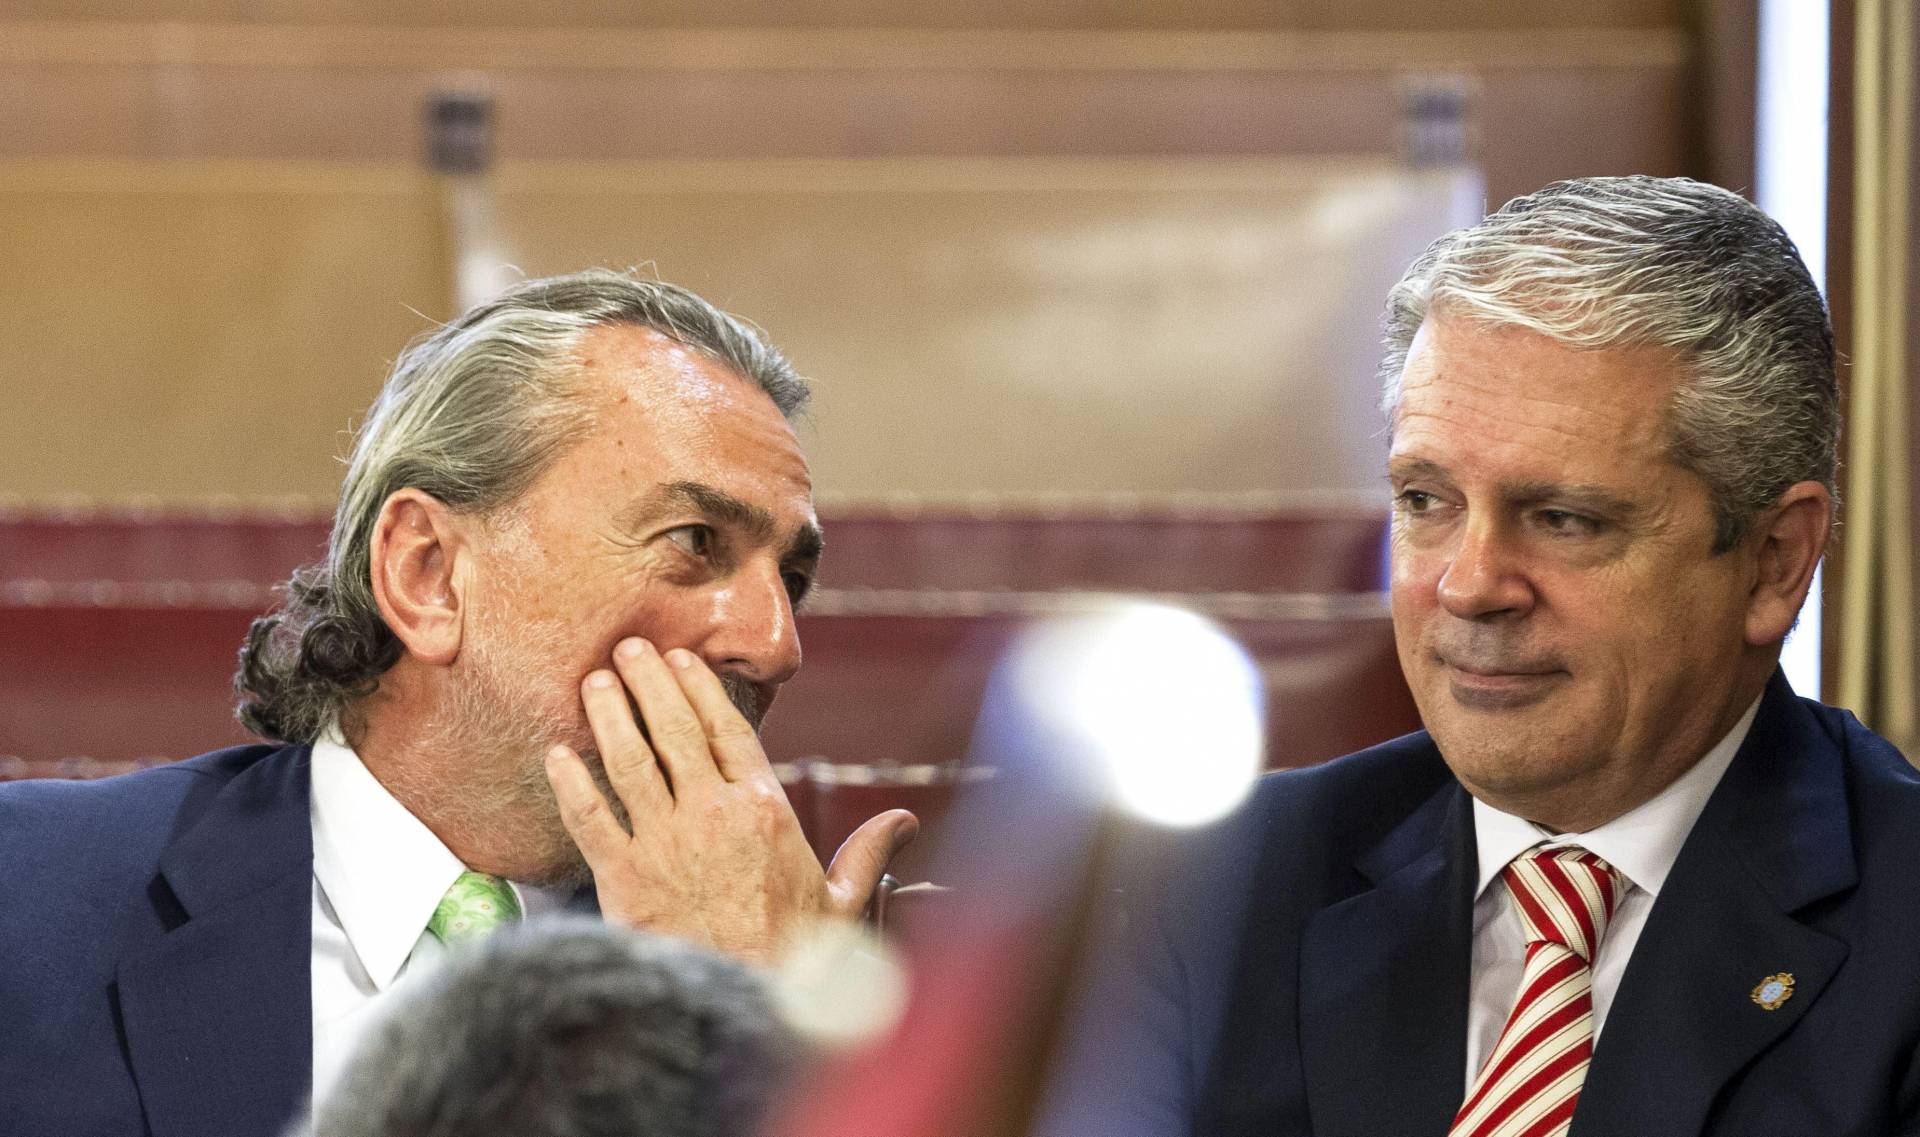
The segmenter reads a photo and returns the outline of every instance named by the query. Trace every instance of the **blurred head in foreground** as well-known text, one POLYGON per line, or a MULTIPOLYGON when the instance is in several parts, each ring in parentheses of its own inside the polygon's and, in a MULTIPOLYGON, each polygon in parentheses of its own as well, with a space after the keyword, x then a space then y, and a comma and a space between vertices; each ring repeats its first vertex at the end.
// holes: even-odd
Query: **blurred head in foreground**
POLYGON ((303 1137, 739 1137, 753 1133, 796 1056, 795 1042, 775 1018, 760 980, 742 964, 679 941, 637 934, 585 919, 540 923, 500 934, 452 958, 445 968, 408 995, 367 1041, 327 1100, 316 1103, 310 1129, 295 1129, 303 1137))

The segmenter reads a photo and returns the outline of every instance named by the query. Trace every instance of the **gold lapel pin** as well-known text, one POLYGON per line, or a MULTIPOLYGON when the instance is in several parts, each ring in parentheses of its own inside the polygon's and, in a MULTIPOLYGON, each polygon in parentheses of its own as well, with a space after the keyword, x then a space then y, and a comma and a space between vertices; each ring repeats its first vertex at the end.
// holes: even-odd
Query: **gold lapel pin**
POLYGON ((1751 996, 1753 1002, 1768 1011, 1776 1010, 1792 996, 1795 982, 1794 976, 1790 973, 1782 972, 1764 978, 1753 990, 1751 996))

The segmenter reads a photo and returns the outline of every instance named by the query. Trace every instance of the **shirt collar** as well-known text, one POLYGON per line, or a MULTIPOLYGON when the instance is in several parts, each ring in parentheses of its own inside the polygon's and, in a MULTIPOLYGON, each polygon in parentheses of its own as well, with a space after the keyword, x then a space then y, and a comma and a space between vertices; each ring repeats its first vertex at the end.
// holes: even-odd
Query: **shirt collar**
POLYGON ((444 894, 464 870, 463 864, 428 828, 388 792, 335 730, 330 730, 312 747, 312 819, 315 877, 338 918, 344 934, 376 988, 384 991, 398 975, 444 894))
POLYGON ((1649 801, 1585 833, 1554 834, 1527 820, 1498 810, 1475 797, 1472 801, 1478 859, 1477 899, 1514 857, 1538 845, 1578 845, 1602 858, 1624 875, 1631 884, 1657 897, 1691 828, 1750 730, 1761 701, 1757 697, 1731 730, 1691 768, 1649 801))

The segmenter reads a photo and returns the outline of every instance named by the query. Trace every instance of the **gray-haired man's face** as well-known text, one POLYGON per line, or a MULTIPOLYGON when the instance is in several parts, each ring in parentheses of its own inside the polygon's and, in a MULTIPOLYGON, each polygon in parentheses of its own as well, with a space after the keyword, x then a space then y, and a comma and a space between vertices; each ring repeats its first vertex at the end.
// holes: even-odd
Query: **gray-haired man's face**
POLYGON ((475 779, 513 786, 555 840, 555 857, 572 854, 540 768, 541 754, 556 741, 570 745, 594 762, 594 744, 580 702, 580 682, 590 670, 609 666, 613 645, 630 635, 697 654, 724 680, 736 704, 756 727, 801 661, 794 610, 813 582, 820 546, 809 471, 791 427, 766 394, 724 366, 649 329, 611 325, 590 333, 580 347, 582 381, 595 404, 590 427, 517 502, 487 527, 470 588, 473 608, 456 680, 469 690, 471 710, 515 734, 497 770, 473 769, 475 779))
POLYGON ((1757 572, 1749 545, 1715 556, 1708 488, 1671 459, 1666 414, 1684 370, 1670 354, 1649 347, 1578 351, 1526 330, 1434 317, 1419 331, 1406 365, 1388 467, 1395 496, 1392 595, 1395 630, 1402 666, 1426 724, 1460 781, 1494 806, 1564 829, 1598 824, 1649 798, 1702 755, 1743 713, 1757 655, 1747 640, 1749 593, 1757 572))

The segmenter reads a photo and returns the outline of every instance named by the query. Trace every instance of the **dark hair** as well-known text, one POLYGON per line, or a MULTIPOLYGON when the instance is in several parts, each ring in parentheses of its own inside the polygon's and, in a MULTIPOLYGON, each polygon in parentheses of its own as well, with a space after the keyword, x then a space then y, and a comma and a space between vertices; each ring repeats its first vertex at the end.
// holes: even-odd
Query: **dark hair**
POLYGON ((744 964, 686 943, 611 927, 598 920, 574 918, 539 922, 501 933, 456 954, 418 989, 400 996, 390 1015, 356 1051, 337 1085, 316 1104, 309 1131, 313 1137, 743 1137, 755 1130, 798 1056, 797 1043, 775 1017, 763 984, 744 964))

